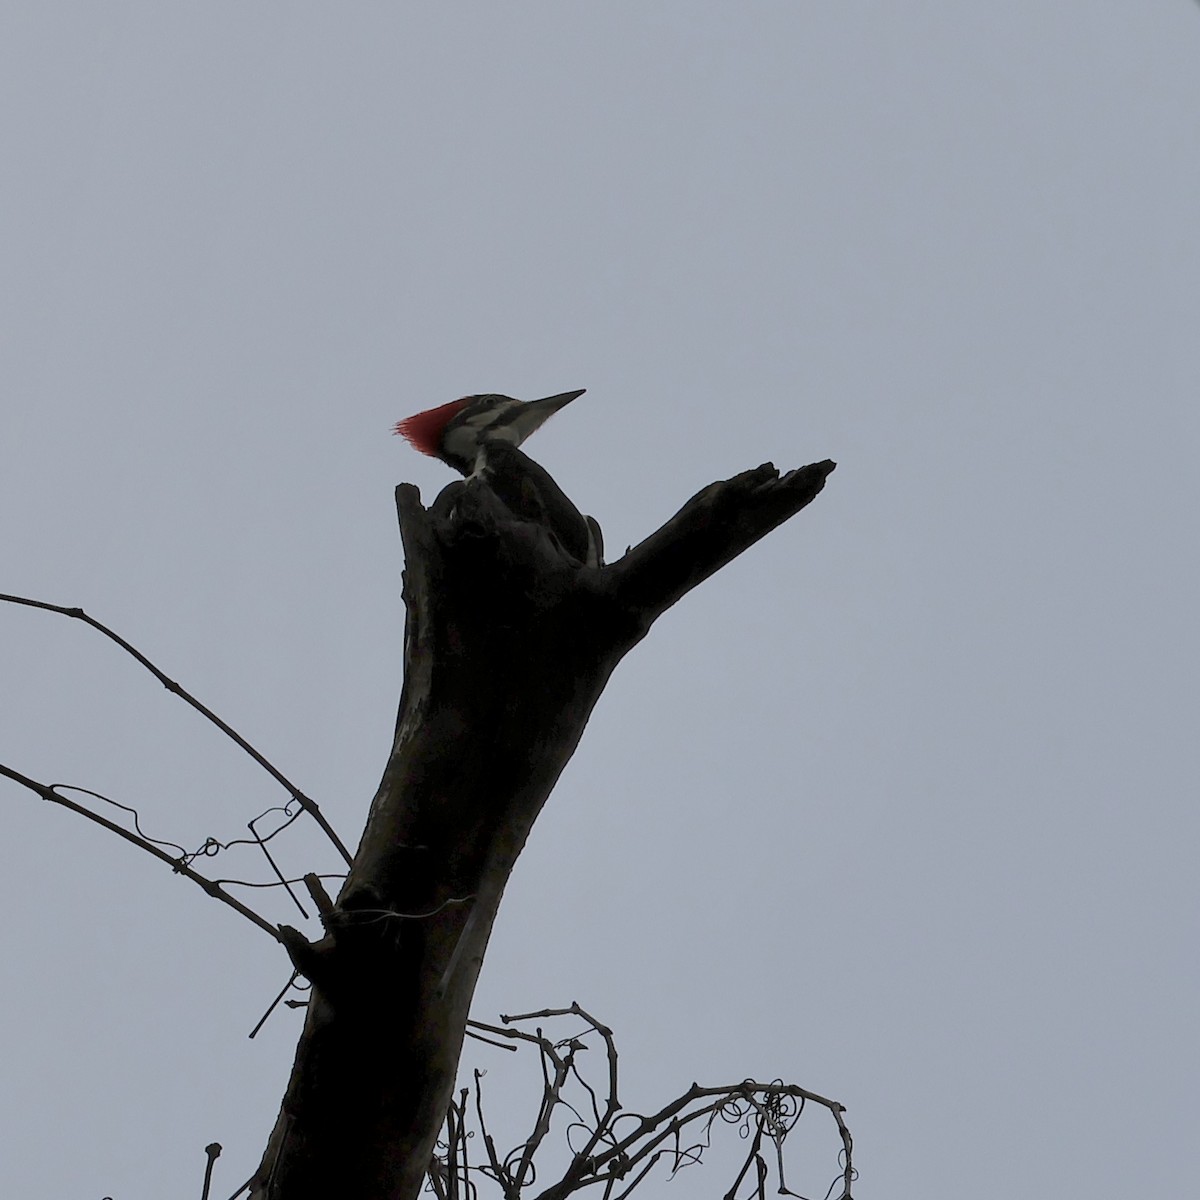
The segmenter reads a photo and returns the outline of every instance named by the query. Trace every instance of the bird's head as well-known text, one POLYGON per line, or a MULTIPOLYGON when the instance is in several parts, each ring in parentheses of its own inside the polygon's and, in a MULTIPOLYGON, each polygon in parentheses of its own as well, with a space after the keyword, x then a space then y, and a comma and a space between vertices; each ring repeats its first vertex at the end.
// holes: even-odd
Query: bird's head
POLYGON ((584 388, 529 402, 525 402, 500 394, 484 394, 465 397, 419 413, 397 422, 393 432, 403 437, 418 451, 438 458, 465 474, 473 473, 480 452, 489 442, 502 441, 515 446, 520 444, 558 410, 583 393, 584 388))

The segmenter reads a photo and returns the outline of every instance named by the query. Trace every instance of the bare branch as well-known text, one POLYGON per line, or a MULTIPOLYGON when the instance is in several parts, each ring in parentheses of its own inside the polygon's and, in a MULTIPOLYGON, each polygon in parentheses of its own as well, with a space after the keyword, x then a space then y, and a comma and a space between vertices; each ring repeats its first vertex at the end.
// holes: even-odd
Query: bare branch
POLYGON ((771 463, 708 486, 686 503, 674 517, 618 561, 603 569, 603 573, 616 581, 617 594, 629 607, 647 615, 647 624, 709 576, 810 503, 819 494, 836 464, 828 460, 792 470, 781 476, 771 463))
POLYGON ((44 785, 0 763, 0 774, 10 779, 38 795, 44 800, 65 807, 114 833, 169 865, 176 874, 181 874, 194 882, 208 894, 228 905, 267 933, 276 941, 281 940, 277 929, 258 914, 229 894, 217 883, 197 873, 178 858, 173 857, 145 838, 124 828, 58 793, 55 788, 69 785, 44 785))
POLYGON ((532 1168, 532 1160, 550 1130, 553 1111, 561 1102, 562 1087, 569 1074, 569 1058, 563 1059, 556 1052, 555 1048, 548 1040, 541 1038, 540 1047, 542 1055, 544 1088, 542 1100, 531 1136, 525 1143, 520 1162, 513 1178, 517 1189, 523 1187, 532 1168), (553 1080, 544 1072, 547 1061, 553 1064, 554 1070, 553 1080))
MULTIPOLYGON (((723 1200, 735 1200, 736 1193, 749 1169, 759 1158, 763 1129, 763 1123, 761 1119, 757 1123, 752 1142, 742 1167, 723 1200)), ((760 1170, 759 1181, 759 1189, 761 1193, 763 1178, 760 1170)))
POLYGON ((297 971, 293 970, 288 981, 268 1007, 260 1019, 247 1036, 249 1040, 253 1040, 279 1004, 284 1001, 285 994, 295 985, 299 975, 297 971))
POLYGON ((518 1047, 501 1043, 477 1033, 468 1025, 465 1032, 466 1036, 473 1039, 502 1050, 508 1052, 517 1053, 518 1047))
POLYGON ((205 1151, 207 1159, 204 1177, 201 1200, 208 1200, 210 1191, 212 1174, 214 1165, 222 1150, 221 1144, 213 1142, 206 1146, 205 1151))
POLYGON ((269 838, 263 838, 258 835, 255 822, 261 817, 257 817, 250 820, 246 825, 252 834, 256 844, 263 854, 276 877, 277 882, 283 887, 296 906, 303 919, 308 919, 309 915, 308 911, 304 908, 291 884, 280 869, 274 857, 266 844, 269 838))
POLYGON ((465 1159, 461 1166, 459 1161, 460 1151, 465 1154, 466 1135, 463 1121, 466 1093, 465 1088, 460 1094, 459 1103, 451 1102, 447 1120, 447 1149, 446 1164, 447 1186, 451 1195, 456 1196, 458 1191, 459 1169, 466 1170, 465 1159))
POLYGON ((321 876, 316 873, 310 872, 303 875, 303 882, 319 913, 323 923, 328 921, 334 909, 334 904, 325 889, 321 881, 321 876))
POLYGON ((353 857, 321 812, 317 803, 301 791, 244 738, 211 710, 164 673, 150 660, 125 639, 78 607, 67 607, 16 595, 0 594, 0 601, 44 610, 79 620, 97 631, 123 649, 148 671, 169 691, 178 696, 214 725, 282 785, 290 794, 314 819, 349 865, 353 857))
MULTIPOLYGON (((496 1180, 502 1184, 507 1192, 510 1181, 509 1177, 499 1161, 496 1153, 494 1140, 488 1133, 483 1111, 481 1079, 483 1073, 476 1068, 474 1075, 477 1120, 487 1153, 491 1170, 496 1180)), ((517 1047, 502 1047, 516 1051, 517 1047)))
MULTIPOLYGON (((497 1183, 505 1200, 520 1200, 534 1184, 538 1159, 559 1109, 576 1117, 565 1127, 570 1159, 557 1179, 536 1190, 533 1200, 564 1200, 576 1192, 597 1188, 601 1200, 626 1200, 660 1163, 672 1173, 701 1161, 710 1144, 713 1128, 721 1123, 737 1125, 750 1143, 725 1200, 735 1200, 745 1183, 757 1197, 765 1197, 768 1179, 774 1174, 779 1194, 796 1195, 787 1188, 784 1169, 783 1143, 810 1103, 830 1110, 841 1136, 840 1173, 825 1197, 850 1200, 853 1179, 852 1148, 841 1105, 804 1088, 779 1081, 760 1083, 751 1080, 720 1087, 691 1086, 685 1093, 649 1116, 621 1111, 618 1099, 618 1056, 611 1030, 576 1004, 501 1017, 508 1029, 472 1020, 472 1027, 538 1050, 544 1083, 532 1133, 501 1161, 484 1120, 480 1071, 475 1072, 475 1117, 487 1151, 488 1162, 467 1170, 497 1183), (577 1069, 579 1052, 588 1047, 588 1037, 600 1037, 607 1051, 608 1100, 602 1109, 595 1090, 577 1069), (510 1027, 512 1022, 572 1018, 583 1020, 586 1029, 554 1041, 540 1024, 535 1033, 510 1027), (581 1087, 591 1101, 592 1119, 585 1119, 566 1092, 581 1087), (571 1131, 583 1127, 587 1141, 577 1149, 571 1149, 571 1131), (629 1133, 618 1133, 618 1123, 633 1122, 629 1133), (765 1143, 773 1145, 774 1155, 769 1158, 765 1143)), ((460 1140, 464 1135, 465 1103, 453 1101, 448 1126, 460 1140)), ((443 1159, 438 1169, 444 1177, 448 1163, 443 1159)))

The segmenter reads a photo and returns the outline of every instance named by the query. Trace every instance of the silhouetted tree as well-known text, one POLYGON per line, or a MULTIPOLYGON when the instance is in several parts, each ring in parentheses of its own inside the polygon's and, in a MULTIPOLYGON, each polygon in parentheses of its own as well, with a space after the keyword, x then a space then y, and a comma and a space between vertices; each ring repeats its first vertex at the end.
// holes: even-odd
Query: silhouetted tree
MULTIPOLYGON (((313 943, 293 927, 272 925, 195 868, 197 853, 146 838, 72 797, 6 766, 0 772, 45 798, 77 810, 169 863, 283 943, 298 976, 312 984, 292 1074, 260 1167, 243 1188, 255 1200, 412 1200, 426 1184, 440 1197, 473 1197, 480 1182, 490 1180, 506 1200, 532 1194, 533 1158, 564 1105, 575 1114, 569 1162, 555 1184, 538 1186, 542 1200, 594 1188, 607 1200, 625 1196, 657 1162, 677 1168, 697 1156, 684 1131, 720 1119, 743 1123, 751 1148, 730 1197, 745 1183, 765 1195, 764 1141, 778 1152, 778 1187, 783 1188, 782 1140, 806 1103, 833 1113, 841 1141, 840 1195, 850 1195, 850 1138, 837 1103, 778 1081, 692 1089, 650 1117, 627 1113, 616 1099, 616 1051, 609 1031, 577 1007, 527 1015, 532 1018, 577 1017, 585 1026, 564 1041, 506 1026, 476 1027, 476 1033, 537 1047, 547 1080, 532 1133, 512 1154, 500 1156, 486 1131, 478 1082, 475 1095, 482 1154, 469 1163, 467 1093, 453 1091, 473 992, 501 896, 530 829, 581 737, 591 712, 615 666, 676 600, 814 499, 835 464, 825 461, 781 475, 769 464, 705 488, 657 531, 612 564, 584 565, 539 515, 550 477, 516 449, 504 455, 502 475, 454 482, 426 509, 411 484, 397 487, 396 501, 405 553, 404 596, 407 612, 402 693, 393 744, 357 850, 351 855, 313 802, 242 738, 123 639, 82 611, 10 595, 1 598, 82 619, 123 647, 258 760, 290 792, 289 820, 305 811, 320 823, 347 862, 349 874, 334 901, 314 874, 303 880, 320 912, 325 936, 313 943), (602 1102, 593 1089, 591 1114, 578 1113, 564 1090, 581 1081, 575 1059, 588 1034, 601 1038, 611 1070, 602 1102)), ((205 1193, 219 1146, 209 1146, 205 1193)))

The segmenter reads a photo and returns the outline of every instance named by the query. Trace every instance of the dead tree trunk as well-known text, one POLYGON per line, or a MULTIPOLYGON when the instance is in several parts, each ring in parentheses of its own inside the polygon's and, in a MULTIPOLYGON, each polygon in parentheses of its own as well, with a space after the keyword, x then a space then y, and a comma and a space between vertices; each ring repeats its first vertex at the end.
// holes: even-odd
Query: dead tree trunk
POLYGON ((617 663, 670 604, 817 496, 834 464, 827 460, 780 476, 770 464, 707 487, 663 527, 613 565, 582 567, 543 523, 518 516, 480 479, 451 484, 426 511, 414 486, 399 485, 396 498, 406 561, 404 596, 407 609, 403 689, 393 747, 347 882, 324 918, 326 936, 312 944, 294 929, 283 932, 295 966, 314 987, 281 1112, 249 1194, 256 1200, 412 1200, 419 1194, 451 1096, 469 1007, 498 905, 515 860, 617 663))

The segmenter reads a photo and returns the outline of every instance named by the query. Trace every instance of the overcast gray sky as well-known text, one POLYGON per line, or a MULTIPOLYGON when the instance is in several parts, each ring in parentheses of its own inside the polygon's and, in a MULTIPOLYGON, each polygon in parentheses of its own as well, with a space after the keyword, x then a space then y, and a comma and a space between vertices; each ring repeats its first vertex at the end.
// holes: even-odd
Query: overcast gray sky
MULTIPOLYGON (((649 1110, 690 1084, 782 1076, 846 1103, 866 1198, 1179 1195, 1198 1174, 1197 768, 1200 169, 1200 6, 1181 0, 344 4, 147 3, 10 3, 0 15, 2 497, 0 589, 78 605, 113 624, 241 730, 312 794, 353 845, 388 751, 400 682, 400 552, 390 491, 411 479, 429 500, 450 475, 388 435, 396 418, 473 391, 589 391, 528 445, 620 550, 655 528, 701 486, 760 463, 840 462, 820 500, 679 604, 621 666, 516 869, 477 995, 476 1016, 578 1000, 616 1028, 626 1064, 625 1103, 649 1110)), ((245 1040, 289 970, 268 938, 125 844, 3 783, 0 1195, 29 1200, 198 1196, 206 1142, 225 1145, 213 1195, 227 1195, 253 1170, 278 1107, 301 1018, 283 1011, 245 1040)), ((250 763, 96 634, 47 613, 0 609, 0 762, 137 805, 147 831, 188 844, 233 836, 281 794, 250 763)), ((729 1179, 710 1167, 647 1190, 645 1198, 721 1195, 729 1179)), ((291 871, 336 866, 317 838, 301 832, 281 850, 291 871)), ((282 898, 253 897, 274 920, 294 920, 282 898)), ((499 1055, 476 1046, 467 1058, 500 1076, 499 1055)))

